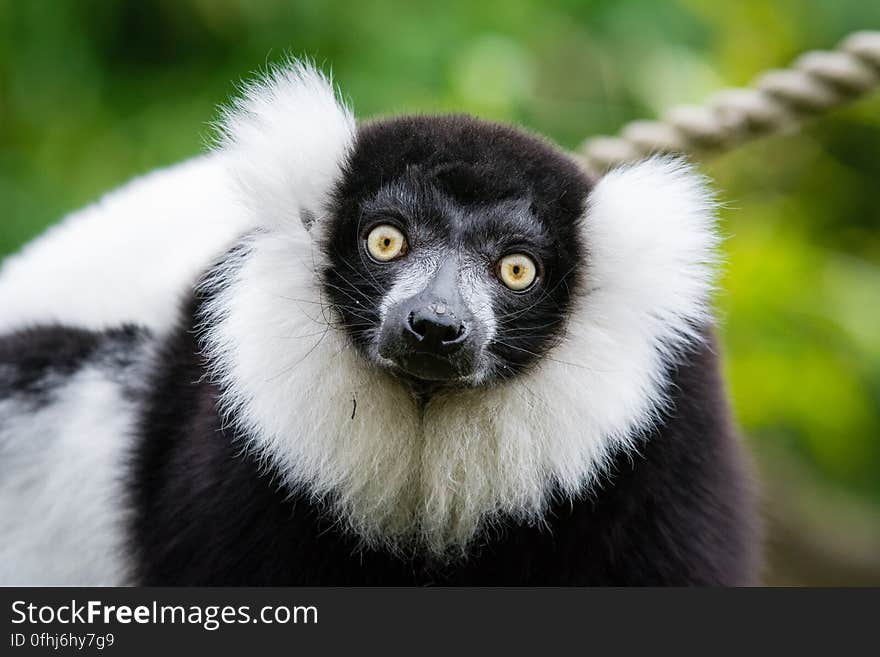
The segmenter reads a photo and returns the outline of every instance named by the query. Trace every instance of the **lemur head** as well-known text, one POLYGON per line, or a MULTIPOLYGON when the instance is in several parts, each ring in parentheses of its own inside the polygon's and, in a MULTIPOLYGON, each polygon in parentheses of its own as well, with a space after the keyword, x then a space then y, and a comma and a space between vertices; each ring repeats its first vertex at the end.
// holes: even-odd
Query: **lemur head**
POLYGON ((449 385, 466 386, 485 384, 519 374, 538 361, 561 336, 571 303, 582 277, 583 246, 579 228, 589 184, 574 162, 540 139, 511 128, 463 116, 405 117, 368 123, 360 129, 326 212, 326 230, 319 235, 326 262, 322 274, 326 294, 341 316, 341 322, 364 357, 423 390, 449 385))
POLYGON ((357 124, 325 78, 311 68, 292 64, 253 85, 225 115, 220 153, 257 228, 208 275, 201 326, 206 358, 221 393, 220 409, 287 486, 328 501, 328 507, 367 543, 425 547, 439 555, 467 545, 482 527, 501 515, 538 523, 552 497, 580 495, 618 452, 634 449, 641 435, 665 410, 669 370, 707 326, 716 241, 712 199, 700 177, 680 161, 655 158, 590 182, 573 158, 553 145, 516 129, 462 116, 392 118, 357 124))

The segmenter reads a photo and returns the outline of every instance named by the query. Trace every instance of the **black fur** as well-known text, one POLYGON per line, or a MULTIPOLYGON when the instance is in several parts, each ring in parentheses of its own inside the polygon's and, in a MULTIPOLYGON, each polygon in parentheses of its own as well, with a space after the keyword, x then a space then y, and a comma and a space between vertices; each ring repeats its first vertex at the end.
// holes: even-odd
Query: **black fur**
POLYGON ((573 502, 558 502, 541 528, 511 523, 483 535, 468 559, 439 564, 423 559, 406 560, 381 550, 364 550, 304 494, 282 490, 271 474, 243 450, 243 438, 224 428, 215 406, 218 391, 207 381, 194 332, 185 326, 166 346, 159 362, 165 363, 152 384, 132 475, 134 520, 132 542, 141 583, 154 585, 741 585, 753 582, 755 559, 748 476, 737 439, 731 429, 712 341, 671 372, 673 395, 668 417, 648 436, 637 456, 620 456, 600 489, 573 502))
MULTIPOLYGON (((0 399, 15 397, 19 401, 27 403, 32 411, 51 403, 54 389, 87 364, 97 365, 112 373, 120 374, 138 360, 137 346, 144 344, 152 335, 145 329, 129 326, 99 332, 57 325, 35 327, 0 336, 0 399)), ((129 390, 124 386, 128 394, 134 394, 134 390, 129 390)))
POLYGON ((357 346, 367 352, 379 320, 376 308, 389 285, 408 258, 435 251, 467 254, 479 262, 485 277, 495 285, 494 314, 500 319, 497 334, 488 351, 497 376, 504 377, 520 373, 536 362, 559 339, 571 300, 581 284, 584 253, 578 225, 591 184, 574 163, 547 142, 514 129, 464 116, 438 117, 405 117, 374 122, 362 128, 331 205, 332 223, 325 247, 329 265, 323 273, 328 297, 339 311, 357 346), (411 249, 399 262, 375 263, 364 252, 364 241, 371 228, 381 223, 393 223, 407 235, 411 249), (498 281, 493 270, 501 257, 514 252, 525 252, 540 264, 539 281, 524 293, 514 293, 498 281))

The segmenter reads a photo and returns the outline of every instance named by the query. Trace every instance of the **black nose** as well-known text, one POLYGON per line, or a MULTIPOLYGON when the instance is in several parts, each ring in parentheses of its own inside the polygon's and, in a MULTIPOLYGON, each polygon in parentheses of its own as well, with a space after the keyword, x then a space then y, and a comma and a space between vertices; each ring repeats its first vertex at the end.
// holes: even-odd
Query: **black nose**
POLYGON ((438 354, 448 354, 456 350, 464 342, 466 335, 466 325, 446 308, 439 308, 435 305, 410 312, 406 320, 406 335, 411 345, 420 351, 430 352, 438 354))

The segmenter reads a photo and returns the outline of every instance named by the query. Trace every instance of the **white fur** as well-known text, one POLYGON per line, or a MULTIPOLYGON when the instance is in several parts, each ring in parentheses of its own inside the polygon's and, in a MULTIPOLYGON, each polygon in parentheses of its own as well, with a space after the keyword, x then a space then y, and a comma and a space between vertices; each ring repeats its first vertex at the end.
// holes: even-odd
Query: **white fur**
POLYGON ((270 75, 245 87, 242 96, 223 115, 220 148, 234 160, 234 173, 246 204, 262 224, 280 227, 295 225, 309 219, 304 213, 318 219, 324 214, 328 191, 339 177, 341 167, 354 141, 355 121, 349 109, 338 101, 330 80, 317 70, 305 64, 293 62, 286 66, 273 69, 270 75))
POLYGON ((129 561, 126 557, 125 532, 126 487, 122 478, 133 431, 134 405, 123 396, 114 374, 90 365, 65 382, 58 382, 51 404, 30 411, 25 400, 13 397, 0 400, 0 576, 0 586, 98 586, 121 585, 130 581, 129 561))
MULTIPOLYGON (((405 548, 419 544, 439 554, 466 547, 477 531, 502 514, 538 523, 555 485, 566 495, 576 495, 593 482, 614 453, 635 448, 637 438, 656 417, 665 400, 666 368, 696 336, 693 327, 707 323, 716 244, 712 200, 701 178, 677 161, 657 159, 608 174, 595 188, 583 220, 583 237, 589 252, 587 290, 570 321, 566 339, 532 374, 499 386, 442 394, 422 409, 397 381, 356 353, 324 304, 317 276, 321 251, 297 221, 275 224, 251 239, 249 253, 227 266, 210 284, 219 291, 205 318, 214 377, 223 384, 222 408, 252 436, 251 449, 279 470, 289 487, 302 489, 333 506, 336 513, 367 542, 405 548)), ((399 284, 410 292, 419 286, 408 278, 399 284)))
POLYGON ((483 328, 486 344, 491 343, 497 334, 498 320, 495 315, 493 304, 493 292, 487 279, 483 274, 485 268, 482 262, 477 261, 473 263, 463 272, 461 284, 461 288, 469 308, 475 319, 483 328))
POLYGON ((168 329, 177 318, 178 303, 203 270, 241 234, 253 227, 252 216, 239 207, 223 153, 199 157, 144 176, 109 194, 96 203, 71 215, 16 255, 5 261, 0 271, 0 332, 49 321, 101 329, 129 322, 144 325, 161 332, 168 329))
POLYGON ((0 332, 49 321, 100 329, 128 322, 140 324, 161 332, 170 328, 177 318, 178 303, 212 261, 258 222, 299 220, 304 209, 319 217, 327 182, 335 177, 355 130, 352 114, 336 101, 332 86, 319 72, 302 64, 279 69, 266 80, 247 86, 243 97, 227 115, 219 151, 139 178, 73 214, 0 266, 0 332), (241 197, 258 205, 249 209, 240 204, 241 197), (273 217, 261 212, 264 207, 278 212, 273 217), (249 192, 245 195, 239 194, 240 185, 249 192), (238 147, 245 140, 248 149, 238 147))
POLYGON ((406 267, 398 274, 393 285, 386 291, 379 305, 379 315, 383 320, 391 308, 402 301, 412 297, 424 290, 435 275, 441 263, 436 256, 420 254, 419 258, 409 260, 406 267))

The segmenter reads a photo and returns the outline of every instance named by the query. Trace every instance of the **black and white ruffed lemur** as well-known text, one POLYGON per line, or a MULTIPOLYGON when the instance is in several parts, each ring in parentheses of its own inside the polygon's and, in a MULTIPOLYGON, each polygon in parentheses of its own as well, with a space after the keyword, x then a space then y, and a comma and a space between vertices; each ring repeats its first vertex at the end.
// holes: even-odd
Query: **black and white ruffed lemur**
MULTIPOLYGON (((304 64, 290 64, 255 84, 224 114, 222 142, 214 153, 115 193, 106 207, 132 207, 132 216, 93 241, 72 239, 87 221, 54 232, 56 258, 14 289, 0 284, 10 317, 22 315, 0 338, 0 582, 8 584, 288 585, 742 585, 754 581, 757 547, 749 469, 731 422, 719 365, 710 306, 718 244, 713 199, 703 179, 681 160, 654 158, 591 180, 564 151, 517 129, 464 116, 406 116, 356 124, 324 76, 304 64), (106 280, 78 293, 39 296, 38 290, 79 270, 106 280), (184 266, 163 266, 163 246, 199 255, 184 266), (212 264, 205 251, 234 230, 239 238, 212 264), (36 296, 55 305, 27 317, 36 296), (163 299, 140 291, 154 279, 163 299), (198 282, 183 276, 198 265, 204 272, 198 282)), ((6 279, 26 264, 28 250, 6 267, 6 279)))

